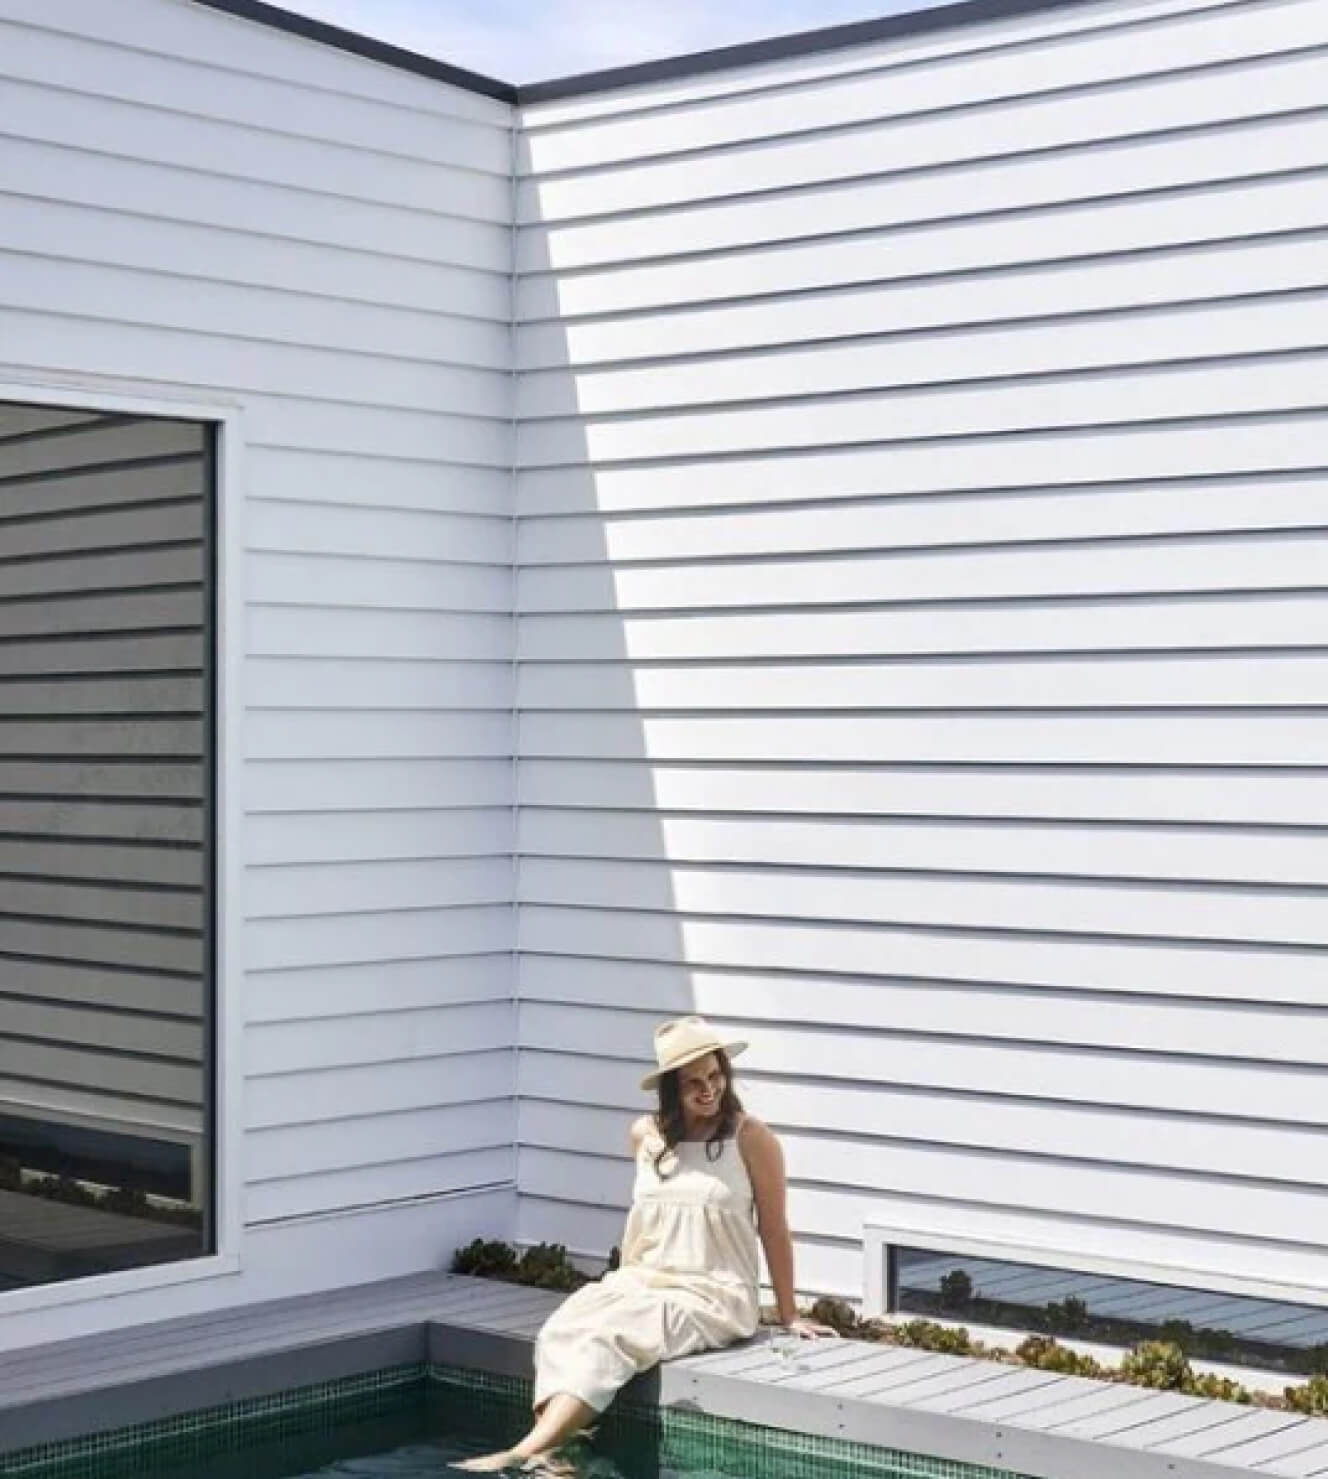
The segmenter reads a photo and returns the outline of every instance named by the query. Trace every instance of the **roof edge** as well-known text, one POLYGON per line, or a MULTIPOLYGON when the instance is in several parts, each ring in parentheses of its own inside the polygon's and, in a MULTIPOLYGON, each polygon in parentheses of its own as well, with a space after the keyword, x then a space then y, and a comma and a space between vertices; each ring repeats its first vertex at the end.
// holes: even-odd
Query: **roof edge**
POLYGON ((197 4, 292 34, 402 70, 443 82, 511 104, 517 103, 517 88, 512 84, 445 63, 439 60, 257 0, 193 0, 197 4))
POLYGON ((638 64, 568 76, 544 82, 518 85, 515 90, 519 106, 564 99, 659 81, 673 80, 868 44, 876 41, 924 35, 949 29, 1094 3, 1098 0, 963 0, 957 3, 916 10, 877 19, 809 30, 638 64))
POLYGON ((879 41, 932 34, 947 30, 1091 4, 1101 0, 966 0, 869 20, 813 29, 671 57, 526 84, 512 84, 258 0, 192 0, 196 4, 295 35, 399 69, 519 106, 577 97, 851 48, 879 41))

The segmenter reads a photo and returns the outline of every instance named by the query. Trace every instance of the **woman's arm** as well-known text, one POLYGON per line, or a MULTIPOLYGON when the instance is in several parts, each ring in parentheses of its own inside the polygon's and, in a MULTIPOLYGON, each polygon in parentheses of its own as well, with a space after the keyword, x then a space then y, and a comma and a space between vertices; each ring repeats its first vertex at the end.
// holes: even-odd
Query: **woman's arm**
POLYGON ((787 1219, 787 1184, 782 1148, 776 1135, 760 1120, 749 1115, 744 1121, 739 1136, 739 1144, 753 1187, 758 1229, 774 1291, 779 1322, 800 1334, 834 1334, 829 1329, 799 1317, 796 1307, 793 1246, 787 1219))
POLYGON ((753 1187, 758 1230, 775 1296, 778 1320, 788 1326, 797 1318, 794 1284, 794 1260, 791 1236, 788 1228, 786 1177, 783 1153, 777 1136, 761 1121, 748 1115, 742 1126, 740 1145, 753 1187))

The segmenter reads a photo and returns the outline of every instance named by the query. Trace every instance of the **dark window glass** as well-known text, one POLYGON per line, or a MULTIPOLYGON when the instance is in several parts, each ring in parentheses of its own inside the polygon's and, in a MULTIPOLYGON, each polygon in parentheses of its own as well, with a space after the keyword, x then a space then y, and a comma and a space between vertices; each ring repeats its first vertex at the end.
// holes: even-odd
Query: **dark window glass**
POLYGON ((199 423, 0 403, 0 1290, 200 1256, 212 1250, 212 667, 212 430, 199 423))
POLYGON ((1173 1340, 1193 1357, 1296 1373, 1328 1370, 1328 1310, 1298 1304, 1082 1272, 1029 1262, 1002 1260, 902 1247, 892 1248, 890 1308, 895 1311, 1125 1347, 1146 1339, 1173 1340))

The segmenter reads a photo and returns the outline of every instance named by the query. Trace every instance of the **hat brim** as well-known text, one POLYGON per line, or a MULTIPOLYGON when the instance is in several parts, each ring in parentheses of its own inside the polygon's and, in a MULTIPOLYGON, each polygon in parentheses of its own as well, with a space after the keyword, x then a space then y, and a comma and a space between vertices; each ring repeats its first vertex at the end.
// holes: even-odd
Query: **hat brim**
POLYGON ((681 1057, 666 1068, 659 1068, 644 1076, 641 1081, 641 1089, 650 1089, 656 1086, 662 1077, 718 1050, 723 1050, 728 1058, 733 1059, 746 1051, 749 1045, 745 1040, 720 1041, 706 1046, 681 1057))

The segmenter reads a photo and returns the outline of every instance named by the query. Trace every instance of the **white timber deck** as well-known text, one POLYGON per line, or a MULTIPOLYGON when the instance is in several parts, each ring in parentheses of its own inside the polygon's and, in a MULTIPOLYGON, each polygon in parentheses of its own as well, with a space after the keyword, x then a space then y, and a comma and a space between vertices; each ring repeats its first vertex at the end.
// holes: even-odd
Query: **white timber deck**
MULTIPOLYGON (((764 1334, 741 1346, 673 1362, 635 1384, 634 1398, 739 1421, 997 1467, 1048 1479, 1214 1479, 1245 1473, 1303 1479, 1328 1474, 1328 1421, 845 1339, 799 1346, 791 1356, 764 1334)), ((427 1360, 515 1376, 529 1373, 531 1340, 563 1296, 437 1272, 155 1325, 0 1357, 0 1459, 16 1450, 398 1364, 427 1360)))

